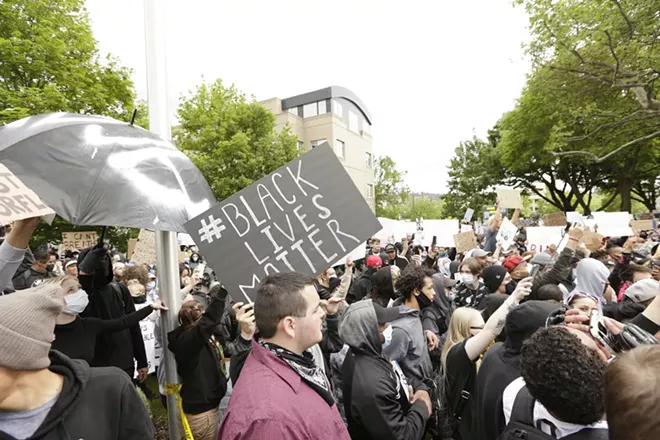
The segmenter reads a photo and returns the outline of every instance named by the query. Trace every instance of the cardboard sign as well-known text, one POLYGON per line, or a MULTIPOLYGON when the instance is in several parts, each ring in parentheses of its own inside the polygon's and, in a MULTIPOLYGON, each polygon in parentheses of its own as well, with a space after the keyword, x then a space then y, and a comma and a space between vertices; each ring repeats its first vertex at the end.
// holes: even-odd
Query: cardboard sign
POLYGON ((653 220, 639 220, 635 221, 631 221, 630 225, 632 229, 635 234, 638 234, 643 231, 651 230, 655 229, 653 220))
POLYGON ((653 213, 642 213, 640 214, 639 215, 639 219, 642 220, 653 220, 654 218, 653 213))
POLYGON ((84 232, 62 232, 62 244, 64 251, 73 250, 82 250, 96 245, 98 241, 96 232, 92 231, 88 231, 84 232))
POLYGON ((597 233, 590 231, 584 231, 583 238, 582 236, 581 242, 586 246, 589 251, 593 252, 601 248, 603 244, 602 245, 603 236, 597 233))
POLYGON ((55 212, 44 203, 33 191, 28 188, 5 166, 0 163, 0 222, 4 225, 16 220, 37 217, 43 217, 46 222, 50 224, 54 218, 55 212))
POLYGON ((532 251, 541 252, 545 251, 551 244, 557 246, 561 243, 565 227, 559 226, 555 226, 551 227, 530 227, 526 228, 527 241, 528 245, 528 250, 532 251))
POLYGON ((463 220, 465 222, 470 222, 473 216, 474 212, 474 210, 470 208, 467 208, 463 220))
POLYGON ((510 209, 522 209, 522 198, 520 190, 514 189, 501 188, 496 190, 498 199, 500 200, 500 207, 510 209))
POLYGON ((562 212, 555 212, 557 213, 546 214, 543 218, 544 226, 566 226, 567 222, 567 216, 562 212))
POLYGON ((454 242, 457 253, 464 253, 470 250, 474 249, 478 247, 477 240, 476 236, 473 231, 467 231, 453 236, 454 242))
POLYGON ((155 232, 151 230, 141 229, 133 253, 130 259, 133 262, 137 264, 156 264, 156 258, 155 232))
POLYGON ((265 276, 276 273, 294 271, 316 276, 382 228, 331 147, 324 143, 223 201, 186 224, 185 228, 230 294, 238 301, 253 301, 256 297, 256 287, 265 276))
POLYGON ((129 239, 128 242, 127 253, 126 255, 129 262, 134 252, 138 239, 129 239))
POLYGON ((504 218, 499 230, 498 234, 496 238, 497 242, 501 243, 502 249, 507 250, 514 242, 518 227, 513 224, 508 218, 504 218))
POLYGON ((593 215, 597 228, 597 232, 603 236, 612 237, 627 237, 635 235, 630 227, 630 216, 628 212, 594 212, 593 215))

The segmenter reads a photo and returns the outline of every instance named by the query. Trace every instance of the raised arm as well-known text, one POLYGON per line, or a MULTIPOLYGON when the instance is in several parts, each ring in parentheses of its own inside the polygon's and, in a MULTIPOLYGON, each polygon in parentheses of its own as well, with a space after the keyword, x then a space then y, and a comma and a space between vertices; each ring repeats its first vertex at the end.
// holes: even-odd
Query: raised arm
POLYGON ((512 217, 511 222, 516 226, 518 226, 519 219, 520 213, 520 209, 516 208, 512 217))
POLYGON ((523 298, 530 294, 532 283, 532 278, 530 277, 521 281, 514 292, 491 316, 486 323, 482 331, 467 341, 465 345, 465 349, 469 359, 473 361, 477 359, 494 339, 500 334, 505 325, 506 317, 511 310, 518 305, 523 298))

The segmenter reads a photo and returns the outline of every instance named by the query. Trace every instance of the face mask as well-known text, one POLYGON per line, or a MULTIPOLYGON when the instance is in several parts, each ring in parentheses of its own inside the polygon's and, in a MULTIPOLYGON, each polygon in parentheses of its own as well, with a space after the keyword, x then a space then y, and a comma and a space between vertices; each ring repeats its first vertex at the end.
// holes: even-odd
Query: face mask
POLYGON ((132 296, 132 301, 133 299, 134 304, 141 304, 146 302, 146 295, 140 295, 136 296, 132 296))
POLYGON ((424 261, 428 256, 428 253, 425 251, 423 252, 422 252, 421 256, 424 261))
POLYGON ((74 316, 78 315, 84 311, 87 306, 89 302, 87 293, 81 289, 76 292, 70 295, 64 297, 66 305, 63 310, 63 313, 74 316))
POLYGON ((149 281, 151 282, 147 283, 146 288, 148 290, 152 290, 154 289, 156 284, 155 281, 149 281))
POLYGON ((514 286, 514 283, 510 282, 505 286, 506 288, 506 293, 509 295, 513 294, 514 291, 516 286, 514 286))
POLYGON ((46 265, 46 269, 48 272, 52 272, 54 270, 55 266, 54 264, 48 264, 46 265))
POLYGON ((442 253, 440 253, 439 256, 441 258, 446 258, 448 257, 448 253, 444 252, 442 253))
POLYGON ((474 281, 474 276, 471 274, 461 274, 462 282, 465 284, 472 284, 474 281))
POLYGON ((388 327, 382 333, 385 340, 382 344, 382 347, 385 348, 391 344, 392 338, 393 330, 391 325, 388 325, 388 327))
POLYGON ((424 294, 420 292, 420 293, 416 298, 418 303, 420 307, 420 309, 424 309, 432 304, 432 300, 430 299, 424 294))
POLYGON ((195 256, 196 257, 192 257, 192 261, 194 262, 198 262, 199 258, 195 256))

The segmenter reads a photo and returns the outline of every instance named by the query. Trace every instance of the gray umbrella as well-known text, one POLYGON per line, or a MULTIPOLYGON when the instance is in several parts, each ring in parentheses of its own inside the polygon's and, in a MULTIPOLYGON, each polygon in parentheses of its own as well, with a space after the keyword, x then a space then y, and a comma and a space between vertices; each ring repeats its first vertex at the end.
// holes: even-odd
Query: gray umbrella
POLYGON ((76 225, 108 225, 185 232, 184 224, 217 203, 209 186, 195 165, 171 143, 144 129, 106 117, 66 113, 50 113, 22 119, 0 128, 0 161, 17 176, 60 216, 76 225))

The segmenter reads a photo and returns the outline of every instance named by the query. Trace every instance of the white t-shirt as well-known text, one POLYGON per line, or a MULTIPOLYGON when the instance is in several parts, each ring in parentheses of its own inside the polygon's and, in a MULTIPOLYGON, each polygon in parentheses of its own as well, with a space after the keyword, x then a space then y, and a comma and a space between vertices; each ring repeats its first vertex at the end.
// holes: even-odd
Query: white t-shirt
MULTIPOLYGON (((547 420, 556 426, 556 438, 559 439, 573 434, 585 428, 604 429, 608 429, 607 421, 600 421, 592 425, 586 426, 561 421, 552 416, 544 406, 540 402, 536 401, 534 406, 533 417, 534 425, 539 420, 547 420)), ((503 394, 503 410, 505 418, 505 423, 509 423, 515 399, 519 392, 525 384, 524 379, 520 377, 510 384, 505 390, 503 394)), ((550 427, 546 424, 541 423, 541 427, 544 432, 551 435, 550 427)))

